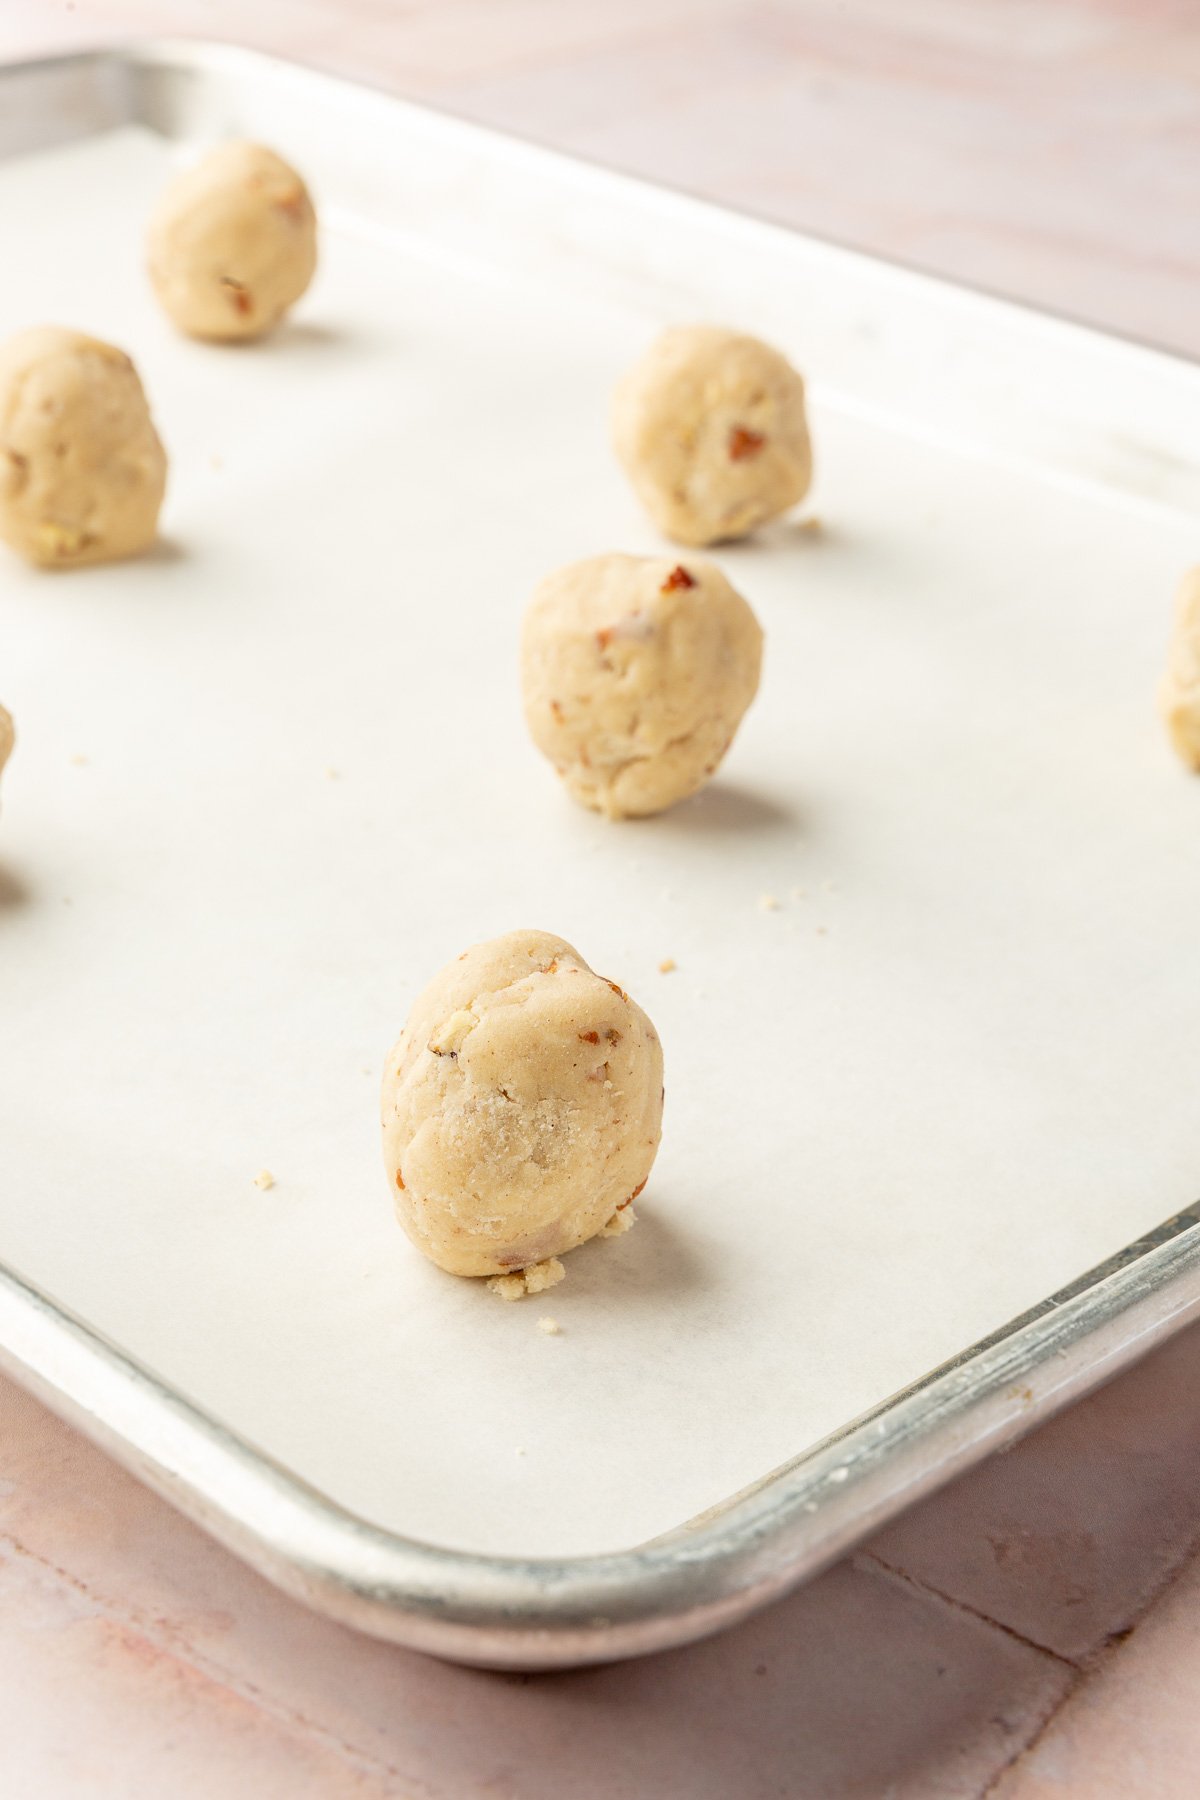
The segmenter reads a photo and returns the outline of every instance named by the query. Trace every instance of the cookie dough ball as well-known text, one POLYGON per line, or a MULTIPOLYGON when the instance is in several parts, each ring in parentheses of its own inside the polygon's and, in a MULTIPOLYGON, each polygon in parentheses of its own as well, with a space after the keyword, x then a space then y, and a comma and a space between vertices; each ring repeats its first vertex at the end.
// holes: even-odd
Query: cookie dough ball
POLYGON ((802 378, 779 352, 757 339, 717 327, 697 326, 668 329, 623 380, 615 396, 614 437, 616 452, 638 496, 659 529, 683 544, 702 545, 739 537, 798 503, 810 486, 812 463, 802 378))
POLYGON ((309 286, 317 261, 316 220, 312 202, 302 178, 273 151, 253 143, 229 142, 171 183, 152 216, 147 243, 149 275, 161 304, 180 331, 208 341, 251 339, 270 330, 309 286))
POLYGON ((610 554, 571 564, 548 576, 537 589, 525 616, 522 646, 522 678, 526 720, 536 745, 557 769, 575 800, 614 819, 657 813, 699 789, 714 774, 759 684, 763 635, 753 611, 712 562, 695 556, 682 560, 610 554))
POLYGON ((1160 689, 1160 708, 1174 748, 1187 766, 1200 774, 1200 568, 1195 568, 1185 576, 1177 597, 1175 630, 1169 654, 1167 671, 1160 689))
POLYGON ((166 481, 166 456, 153 424, 142 385, 130 357, 108 344, 67 329, 44 327, 21 333, 0 348, 0 537, 28 560, 44 566, 73 566, 132 556, 153 542, 166 481))
POLYGON ((5 766, 12 752, 15 741, 15 730, 11 716, 4 707, 0 704, 0 774, 2 774, 5 766))
POLYGON ((663 1093, 661 1044, 647 1016, 616 984, 596 975, 568 943, 543 931, 521 930, 475 946, 444 968, 421 994, 385 1066, 382 1113, 385 1165, 400 1222, 420 1251, 454 1275, 500 1277, 495 1286, 506 1298, 547 1287, 562 1276, 557 1257, 602 1232, 622 1229, 652 1166, 660 1138, 663 1093))

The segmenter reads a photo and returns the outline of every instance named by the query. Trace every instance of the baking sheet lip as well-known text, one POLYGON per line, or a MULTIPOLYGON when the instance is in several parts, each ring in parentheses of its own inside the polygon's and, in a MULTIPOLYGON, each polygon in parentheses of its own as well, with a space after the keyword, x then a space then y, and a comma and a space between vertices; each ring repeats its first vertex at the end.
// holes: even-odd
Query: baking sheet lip
POLYGON ((1110 1373, 1200 1310, 1200 1210, 1190 1208, 1019 1319, 701 1519, 638 1547, 588 1555, 540 1558, 487 1555, 419 1542, 359 1519, 215 1420, 12 1270, 0 1263, 0 1364, 281 1587, 345 1624, 461 1660, 508 1666, 558 1666, 637 1653, 694 1638, 742 1616, 834 1559, 873 1526, 1110 1373), (1140 1332, 1119 1331, 1103 1356, 1089 1356, 1104 1328, 1126 1325, 1138 1311, 1149 1312, 1140 1332), (1062 1358, 1060 1380, 1038 1397, 1024 1381, 1062 1358))
POLYGON ((602 160, 549 146, 519 132, 485 124, 446 105, 400 94, 368 78, 331 72, 314 63, 227 40, 180 34, 135 34, 127 38, 75 46, 69 51, 0 61, 0 79, 8 73, 105 63, 164 70, 198 68, 220 74, 220 64, 267 70, 349 90, 360 90, 419 119, 432 119, 509 155, 514 151, 569 172, 644 195, 659 195, 727 225, 734 221, 787 241, 807 243, 865 271, 886 272, 918 290, 950 300, 967 298, 999 316, 1034 326, 1047 324, 1090 340, 1098 348, 1111 343, 1155 361, 1200 373, 1200 356, 1127 330, 1096 323, 1061 308, 1028 302, 981 282, 952 278, 892 254, 885 255, 810 227, 799 228, 748 207, 731 205, 671 182, 638 175, 602 160))
MULTIPOLYGON (((1200 1206, 1199 1202, 1178 1212, 1003 1325, 834 1430, 739 1493, 707 1509, 698 1518, 652 1540, 654 1544, 666 1542, 728 1512, 743 1499, 784 1484, 790 1475, 815 1466, 827 1453, 843 1457, 842 1465, 852 1476, 855 1445, 869 1442, 871 1430, 886 1422, 901 1429, 909 1413, 920 1419, 925 1434, 934 1435, 938 1425, 927 1402, 952 1406, 964 1387, 991 1356, 1008 1353, 992 1372, 992 1386, 1018 1381, 1056 1352, 1053 1340, 1071 1334, 1078 1306, 1098 1307, 1105 1287, 1130 1271, 1138 1271, 1130 1301, 1136 1302, 1148 1259, 1159 1251, 1195 1264, 1196 1294, 1192 1307, 1200 1312, 1200 1206)), ((1046 1413, 1039 1409, 1034 1423, 1042 1423, 1046 1413)), ((1015 1396, 1026 1404, 1024 1389, 1015 1396)))

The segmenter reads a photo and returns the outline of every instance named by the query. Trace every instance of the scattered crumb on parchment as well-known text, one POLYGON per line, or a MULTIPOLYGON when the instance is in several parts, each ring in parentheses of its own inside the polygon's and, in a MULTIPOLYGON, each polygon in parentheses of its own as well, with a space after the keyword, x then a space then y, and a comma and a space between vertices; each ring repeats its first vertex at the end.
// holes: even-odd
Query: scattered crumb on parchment
POLYGON ((827 894, 834 894, 837 890, 836 884, 832 879, 827 879, 822 882, 822 891, 827 894))
POLYGON ((658 965, 660 974, 668 974, 675 971, 678 966, 676 960, 669 956, 662 959, 658 965))
POLYGON ((797 529, 803 532, 811 534, 819 534, 823 529, 823 520, 819 514, 809 514, 798 522, 797 529))
POLYGON ((82 753, 75 753, 70 757, 70 761, 73 766, 80 767, 84 767, 88 765, 89 759, 87 755, 82 753))
POLYGON ((275 1179, 270 1170, 263 1168, 254 1176, 254 1185, 261 1190, 267 1190, 275 1186, 275 1179))
POLYGON ((638 1218, 631 1204, 626 1203, 623 1207, 619 1208, 601 1229, 600 1237, 612 1237, 622 1235, 632 1229, 638 1218))
POLYGON ((221 470, 223 466, 223 459, 220 454, 215 452, 210 454, 209 459, 209 465, 212 470, 217 471, 221 470))
POLYGON ((537 1319, 537 1330, 541 1333, 547 1335, 560 1335, 563 1330, 557 1319, 548 1315, 543 1315, 537 1319))
POLYGON ((771 893, 764 893, 759 896, 758 905, 761 911, 773 911, 779 909, 780 903, 777 897, 771 893))
POLYGON ((827 928, 824 926, 816 926, 816 935, 827 935, 827 928))
POLYGON ((527 1452, 524 1446, 515 1446, 514 1451, 515 1455, 520 1456, 525 1456, 527 1452))
POLYGON ((487 1282, 487 1289, 507 1301, 519 1300, 530 1294, 540 1293, 556 1285, 564 1278, 566 1272, 559 1258, 550 1258, 513 1273, 490 1277, 487 1282))
POLYGON ((807 889, 797 886, 790 889, 790 898, 795 901, 801 900, 807 897, 807 889))

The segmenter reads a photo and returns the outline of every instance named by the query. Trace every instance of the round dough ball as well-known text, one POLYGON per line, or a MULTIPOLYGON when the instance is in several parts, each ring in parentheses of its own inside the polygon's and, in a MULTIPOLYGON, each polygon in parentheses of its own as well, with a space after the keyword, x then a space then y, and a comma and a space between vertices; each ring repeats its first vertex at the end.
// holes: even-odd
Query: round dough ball
POLYGON ((658 527, 675 541, 697 546, 740 537, 801 501, 810 486, 812 462, 802 378, 779 352, 757 339, 717 327, 695 326, 667 329, 618 386, 614 410, 614 437, 616 452, 638 496, 658 527))
POLYGON ((117 348, 75 331, 46 326, 19 334, 0 348, 0 537, 28 560, 44 566, 74 566, 132 556, 153 542, 166 482, 166 456, 153 424, 142 385, 130 358, 117 348))
POLYGON ((150 277, 161 304, 179 329, 194 337, 209 340, 245 340, 270 330, 309 286, 317 261, 316 218, 309 192, 298 173, 271 150, 252 143, 230 142, 219 147, 168 186, 151 219, 147 246, 150 277))
POLYGON ((1200 568, 1194 568, 1185 576, 1177 597, 1175 630, 1169 654, 1168 666, 1159 693, 1160 708, 1175 750, 1188 767, 1200 774, 1200 568))
POLYGON ((561 567, 540 584, 526 613, 522 644, 522 677, 526 720, 536 745, 555 766, 575 799, 613 819, 657 813, 699 789, 715 773, 758 687, 764 635, 752 610, 711 561, 694 556, 682 561, 611 554, 561 567))
POLYGON ((441 970, 415 1002, 404 1031, 385 1063, 382 1114, 385 1163, 400 1222, 420 1251, 454 1275, 483 1276, 529 1271, 529 1291, 548 1285, 562 1273, 546 1263, 603 1231, 623 1228, 630 1202, 645 1184, 660 1140, 663 1090, 661 1044, 648 1018, 617 985, 595 974, 570 945, 545 931, 521 930, 475 946, 441 970))

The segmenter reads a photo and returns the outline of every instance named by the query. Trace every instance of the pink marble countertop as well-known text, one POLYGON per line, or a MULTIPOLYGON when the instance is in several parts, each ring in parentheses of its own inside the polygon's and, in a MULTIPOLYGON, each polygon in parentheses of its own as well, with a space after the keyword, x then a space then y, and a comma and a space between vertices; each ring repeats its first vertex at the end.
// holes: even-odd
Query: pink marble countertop
MULTIPOLYGON (((636 1664, 557 1676, 498 1676, 454 1669, 353 1636, 280 1597, 18 1390, 0 1382, 0 1779, 4 1800, 379 1796, 421 1800, 733 1800, 1003 1796, 1008 1800, 1195 1795, 1200 1742, 1200 1327, 917 1509, 802 1591, 721 1639, 636 1664)), ((776 0, 395 0, 174 0, 3 0, 0 58, 151 30, 240 39, 375 81, 514 130, 1198 355, 1200 15, 1177 0, 776 0)))

